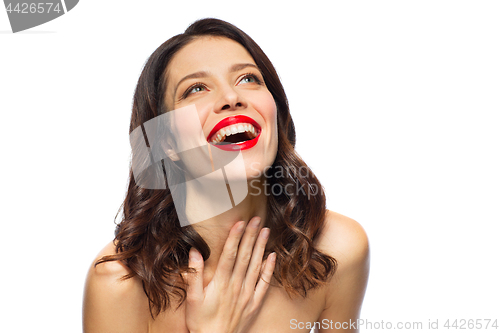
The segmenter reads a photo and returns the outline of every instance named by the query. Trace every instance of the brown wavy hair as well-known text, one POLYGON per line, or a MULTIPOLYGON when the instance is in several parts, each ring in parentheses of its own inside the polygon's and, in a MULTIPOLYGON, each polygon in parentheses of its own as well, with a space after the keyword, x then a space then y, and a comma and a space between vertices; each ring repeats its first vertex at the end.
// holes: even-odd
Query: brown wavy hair
MULTIPOLYGON (((265 256, 274 251, 277 255, 274 276, 278 284, 284 288, 290 297, 299 295, 306 297, 308 291, 325 283, 335 272, 337 263, 335 259, 317 250, 313 244, 322 229, 326 214, 326 204, 322 186, 312 172, 295 151, 295 131, 285 92, 273 65, 258 45, 245 33, 233 25, 219 19, 202 19, 191 24, 184 33, 172 37, 155 50, 144 66, 135 91, 129 133, 146 122, 167 111, 164 102, 166 87, 166 69, 173 56, 183 47, 200 36, 212 36, 229 38, 241 44, 250 54, 263 75, 265 82, 277 105, 278 149, 274 163, 266 173, 269 177, 267 181, 269 187, 285 189, 292 185, 297 191, 280 191, 279 195, 268 195, 266 224, 271 230, 265 256), (274 176, 280 171, 281 177, 274 176)), ((131 271, 121 279, 136 277, 142 281, 144 291, 148 298, 150 310, 153 317, 173 305, 176 298, 179 306, 186 300, 186 284, 181 274, 190 271, 188 265, 189 249, 194 246, 206 261, 210 255, 210 249, 202 237, 190 226, 181 227, 168 184, 165 189, 148 189, 139 186, 134 179, 131 168, 127 194, 122 206, 123 216, 115 231, 116 254, 102 257, 95 264, 117 260, 123 262, 131 271)))

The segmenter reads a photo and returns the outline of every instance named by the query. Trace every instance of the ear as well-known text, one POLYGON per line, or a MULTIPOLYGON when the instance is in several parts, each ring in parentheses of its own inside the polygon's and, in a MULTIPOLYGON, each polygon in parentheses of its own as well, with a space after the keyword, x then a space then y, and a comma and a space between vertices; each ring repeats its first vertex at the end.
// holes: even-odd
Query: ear
POLYGON ((180 158, 179 156, 172 147, 172 145, 170 141, 168 140, 164 140, 161 142, 161 146, 163 150, 169 159, 175 162, 180 160, 180 158))
POLYGON ((169 148, 165 150, 165 151, 167 155, 171 160, 175 162, 180 160, 178 159, 180 159, 176 152, 173 149, 169 148))

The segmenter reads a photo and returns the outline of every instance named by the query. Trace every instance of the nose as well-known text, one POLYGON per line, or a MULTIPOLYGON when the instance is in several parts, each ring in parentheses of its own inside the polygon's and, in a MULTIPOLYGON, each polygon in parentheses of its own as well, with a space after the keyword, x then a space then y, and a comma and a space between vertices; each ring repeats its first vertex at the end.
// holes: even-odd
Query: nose
POLYGON ((247 107, 247 103, 243 96, 237 91, 232 87, 225 87, 221 92, 218 100, 215 106, 215 112, 228 111, 235 111, 244 109, 247 107))

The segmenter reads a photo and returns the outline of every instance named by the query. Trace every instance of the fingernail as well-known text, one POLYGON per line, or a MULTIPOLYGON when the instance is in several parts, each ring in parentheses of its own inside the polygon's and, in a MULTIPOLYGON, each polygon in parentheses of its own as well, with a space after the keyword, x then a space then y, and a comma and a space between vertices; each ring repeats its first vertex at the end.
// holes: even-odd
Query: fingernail
POLYGON ((201 255, 196 249, 192 248, 190 251, 190 258, 195 261, 199 261, 203 260, 202 256, 201 255))
POLYGON ((270 229, 268 228, 264 228, 262 232, 262 238, 264 239, 268 239, 270 233, 270 229))
POLYGON ((245 227, 245 223, 242 221, 237 223, 239 223, 239 225, 237 227, 237 231, 239 232, 243 231, 244 227, 245 227))
POLYGON ((251 223, 251 226, 255 228, 259 226, 261 221, 262 220, 258 217, 256 217, 256 219, 255 217, 251 223))

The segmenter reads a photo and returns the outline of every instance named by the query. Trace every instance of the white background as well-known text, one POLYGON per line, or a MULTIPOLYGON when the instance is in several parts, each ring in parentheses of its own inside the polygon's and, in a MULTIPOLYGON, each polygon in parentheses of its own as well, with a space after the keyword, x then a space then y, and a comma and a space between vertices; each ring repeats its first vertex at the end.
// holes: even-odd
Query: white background
POLYGON ((181 32, 195 19, 215 16, 235 24, 254 38, 273 62, 284 84, 297 130, 297 150, 316 173, 327 191, 328 208, 361 222, 369 236, 371 248, 371 273, 361 317, 373 322, 423 321, 425 329, 429 319, 438 320, 441 329, 446 319, 500 319, 499 289, 500 153, 500 4, 495 1, 408 1, 290 2, 253 1, 240 4, 204 1, 82 1, 65 16, 25 32, 11 34, 6 12, 0 9, 0 24, 1 196, 1 297, 0 332, 81 332, 81 304, 86 271, 97 252, 113 238, 114 218, 125 195, 130 150, 128 131, 134 87, 146 58, 166 39, 181 32))

